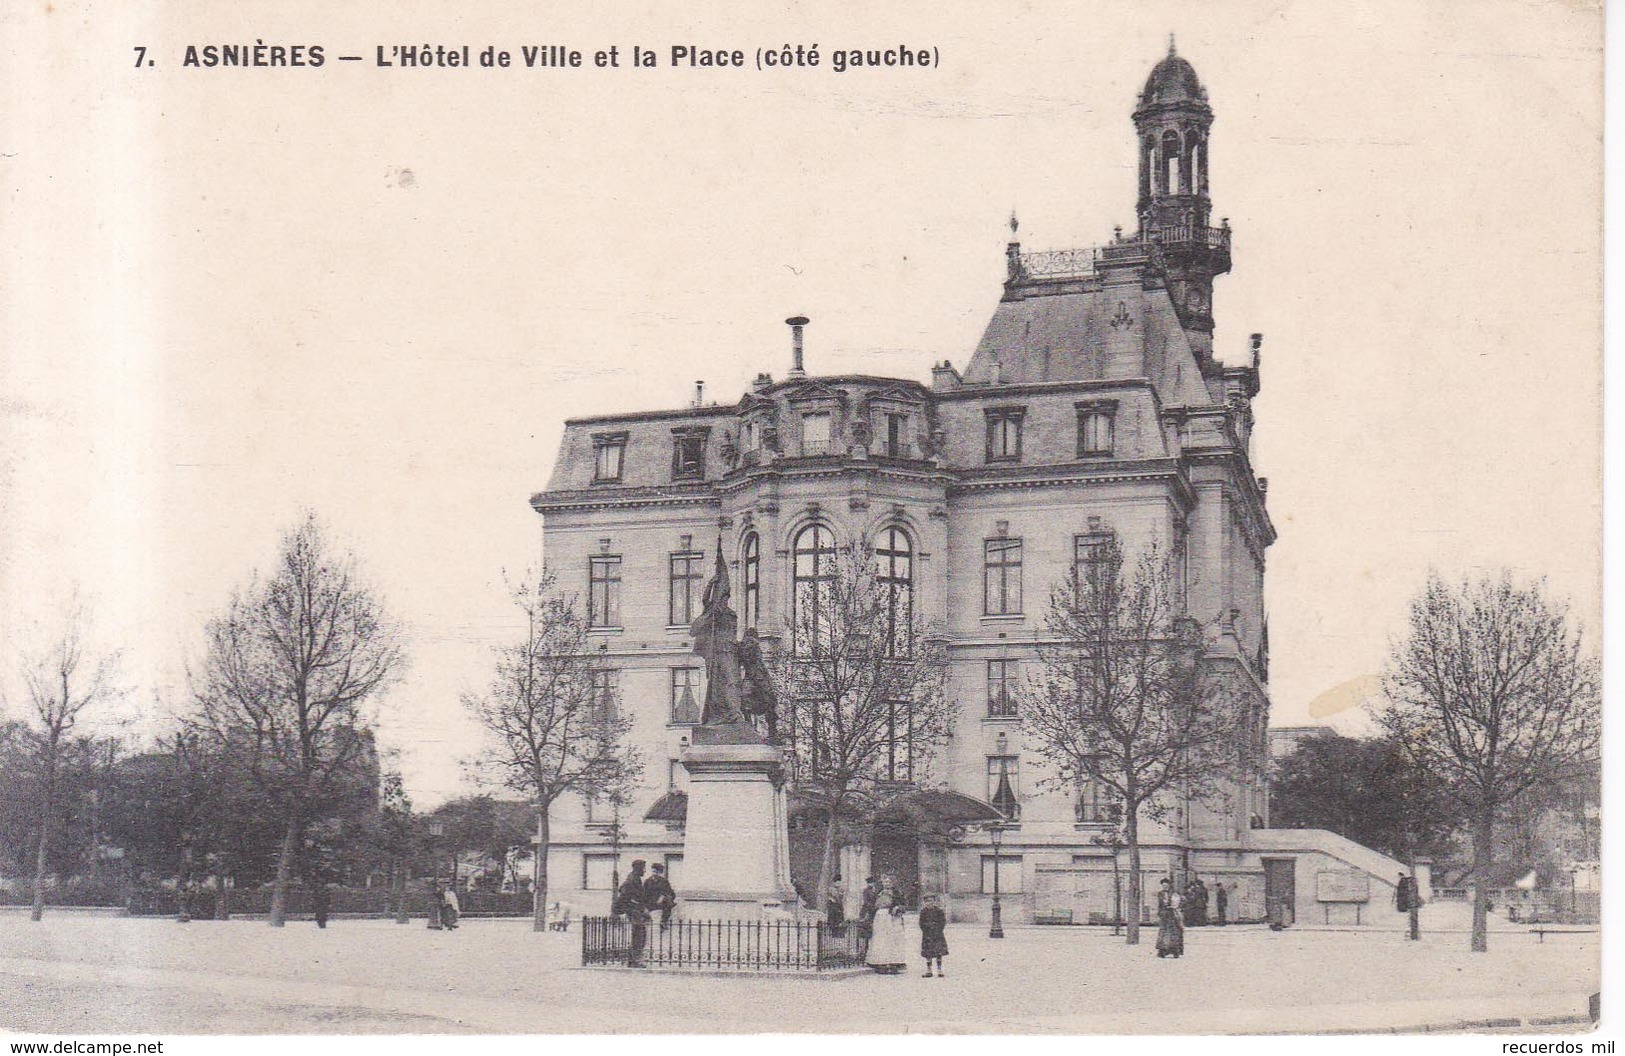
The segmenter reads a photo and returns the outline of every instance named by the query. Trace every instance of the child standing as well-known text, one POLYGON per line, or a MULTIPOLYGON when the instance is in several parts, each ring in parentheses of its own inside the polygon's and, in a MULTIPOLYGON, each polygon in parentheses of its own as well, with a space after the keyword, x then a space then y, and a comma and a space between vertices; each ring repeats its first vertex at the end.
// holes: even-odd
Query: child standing
POLYGON ((941 960, 949 953, 945 936, 946 916, 936 896, 927 895, 918 918, 921 933, 921 954, 927 963, 924 977, 932 977, 933 961, 935 965, 937 977, 946 977, 941 960))

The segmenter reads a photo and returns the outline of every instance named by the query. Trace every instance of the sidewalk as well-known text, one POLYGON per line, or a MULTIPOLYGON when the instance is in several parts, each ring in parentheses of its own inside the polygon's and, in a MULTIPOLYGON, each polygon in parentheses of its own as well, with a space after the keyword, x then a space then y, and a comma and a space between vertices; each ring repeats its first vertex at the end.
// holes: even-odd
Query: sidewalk
POLYGON ((866 976, 824 983, 787 977, 696 977, 653 972, 579 971, 579 934, 533 933, 524 921, 472 921, 453 934, 377 921, 338 922, 323 931, 307 924, 274 930, 263 924, 63 917, 37 925, 8 921, 6 955, 0 958, 0 1024, 26 1031, 206 1033, 671 1032, 685 1033, 830 1032, 1019 1033, 1301 1033, 1514 1028, 1537 1019, 1564 1018, 1546 1031, 1584 1029, 1588 995, 1597 988, 1599 937, 1585 934, 1541 945, 1528 935, 1493 935, 1490 954, 1470 954, 1465 935, 1427 936, 1418 944, 1393 935, 1228 928, 1191 929, 1185 959, 1157 960, 1150 944, 1129 948, 1100 928, 1014 928, 1002 942, 966 925, 949 929, 948 979, 866 976))

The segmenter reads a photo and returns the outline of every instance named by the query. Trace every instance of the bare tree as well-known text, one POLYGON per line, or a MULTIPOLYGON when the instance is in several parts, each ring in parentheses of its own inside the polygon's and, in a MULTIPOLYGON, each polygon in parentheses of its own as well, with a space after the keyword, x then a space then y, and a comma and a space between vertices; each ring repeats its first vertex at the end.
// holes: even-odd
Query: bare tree
POLYGON ((568 792, 589 797, 619 793, 643 771, 638 753, 625 743, 633 721, 619 709, 611 674, 591 648, 586 619, 572 598, 557 594, 553 575, 545 571, 535 583, 515 587, 512 598, 527 619, 524 639, 497 649, 493 679, 482 694, 465 694, 463 704, 489 733, 488 744, 479 761, 480 768, 535 802, 538 815, 532 927, 544 931, 552 805, 568 792))
POLYGON ((274 573, 233 595, 224 613, 208 623, 205 658, 193 682, 200 726, 208 731, 216 748, 234 759, 276 816, 282 831, 270 916, 271 927, 285 925, 288 889, 305 827, 320 821, 334 804, 356 794, 359 782, 371 786, 370 764, 375 750, 368 707, 404 665, 400 632, 387 618, 378 600, 359 577, 353 555, 333 553, 315 516, 309 514, 298 527, 284 536, 274 573))
POLYGON ((776 656, 783 692, 781 725, 790 749, 797 793, 824 813, 825 829, 817 891, 828 891, 834 871, 838 827, 843 813, 874 808, 890 785, 924 782, 934 753, 950 736, 955 710, 945 695, 946 650, 941 638, 929 635, 912 602, 912 577, 878 565, 871 542, 863 540, 844 548, 821 549, 798 584, 789 619, 790 645, 776 656))
POLYGON ((1092 781, 1114 798, 1121 809, 1123 843, 1128 852, 1127 944, 1138 944, 1142 898, 1140 819, 1165 817, 1170 796, 1202 798, 1222 792, 1224 781, 1258 761, 1251 750, 1263 712, 1227 675, 1203 668, 1204 639, 1198 623, 1179 614, 1172 569, 1154 545, 1143 554, 1132 574, 1125 575, 1123 550, 1115 537, 1102 541, 1091 562, 1052 590, 1038 676, 1021 690, 1020 707, 1026 739, 1052 767, 1051 785, 1076 792, 1092 781))
POLYGON ((1420 769, 1437 777, 1457 800, 1472 830, 1475 886, 1471 950, 1487 951, 1487 900, 1497 815, 1530 792, 1554 788, 1596 762, 1600 736, 1600 669, 1564 605, 1547 598, 1543 582, 1519 587, 1507 573, 1451 585, 1435 572, 1411 605, 1407 635, 1394 643, 1384 679, 1386 702, 1377 712, 1377 721, 1415 760, 1420 769))
POLYGON ((115 699, 122 693, 115 683, 118 669, 118 653, 95 651, 88 642, 88 614, 77 601, 70 610, 59 634, 43 651, 24 661, 22 676, 29 721, 25 737, 35 777, 37 824, 31 921, 41 921, 45 902, 44 885, 54 826, 60 807, 64 763, 72 742, 72 736, 88 709, 115 699))

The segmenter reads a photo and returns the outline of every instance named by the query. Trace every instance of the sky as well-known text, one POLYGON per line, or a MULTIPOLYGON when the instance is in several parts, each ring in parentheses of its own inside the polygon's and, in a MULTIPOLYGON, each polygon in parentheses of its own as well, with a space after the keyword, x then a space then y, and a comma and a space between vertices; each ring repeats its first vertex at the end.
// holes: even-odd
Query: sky
POLYGON ((758 372, 789 368, 786 316, 806 313, 808 370, 927 378, 934 360, 965 364, 1000 295, 1010 211, 1029 250, 1091 245, 1134 223, 1133 99, 1174 32, 1215 108, 1210 178, 1215 213, 1234 228, 1234 271, 1215 283, 1216 353, 1243 363, 1250 332, 1265 334, 1253 456, 1279 536, 1266 566, 1274 723, 1352 722, 1426 573, 1541 575, 1592 629, 1601 617, 1601 13, 1576 3, 988 3, 944 13, 931 4, 593 5, 551 12, 495 2, 393 4, 387 18, 360 5, 52 2, 0 13, 7 55, 0 124, 0 685, 17 711, 17 659, 46 638, 75 590, 93 605, 99 639, 122 650, 128 697, 107 714, 149 731, 184 701, 203 626, 309 508, 351 549, 408 635, 411 669, 377 706, 381 732, 420 804, 458 794, 480 738, 458 701, 487 677, 491 647, 516 632, 504 582, 541 561, 541 523, 526 501, 546 484, 565 416, 684 405, 696 380, 727 402, 758 372), (824 65, 798 70, 670 68, 670 45, 754 49, 819 43, 824 65), (184 68, 187 44, 322 44, 322 69, 184 68), (428 42, 510 50, 510 69, 378 69, 373 48, 428 42), (931 46, 941 68, 832 71, 832 49, 931 46), (583 69, 523 69, 518 48, 548 42, 585 51, 583 69), (632 44, 656 49, 659 67, 629 68, 632 44), (623 68, 592 69, 592 52, 614 44, 623 68))

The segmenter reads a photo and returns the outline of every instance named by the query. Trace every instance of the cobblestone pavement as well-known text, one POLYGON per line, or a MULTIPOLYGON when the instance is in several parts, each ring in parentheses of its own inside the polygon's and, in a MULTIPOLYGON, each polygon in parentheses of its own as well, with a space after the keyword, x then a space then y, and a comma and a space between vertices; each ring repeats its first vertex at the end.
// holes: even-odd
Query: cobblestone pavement
POLYGON ((470 921, 451 934, 381 921, 335 921, 325 932, 304 921, 273 930, 261 921, 197 922, 57 914, 36 925, 17 915, 0 916, 0 1029, 33 1033, 192 1033, 883 1032, 1120 1033, 1300 1032, 1435 1028, 1465 1021, 1582 1015, 1600 974, 1596 933, 1549 936, 1543 944, 1527 933, 1497 933, 1488 954, 1472 955, 1462 932, 1429 935, 1411 944, 1395 933, 1229 928, 1192 929, 1182 960, 1158 960, 1150 944, 1130 948, 1101 928, 1017 928, 1001 942, 968 925, 949 928, 948 979, 922 979, 918 964, 901 976, 829 980, 710 976, 579 968, 578 934, 533 933, 525 921, 470 921))

